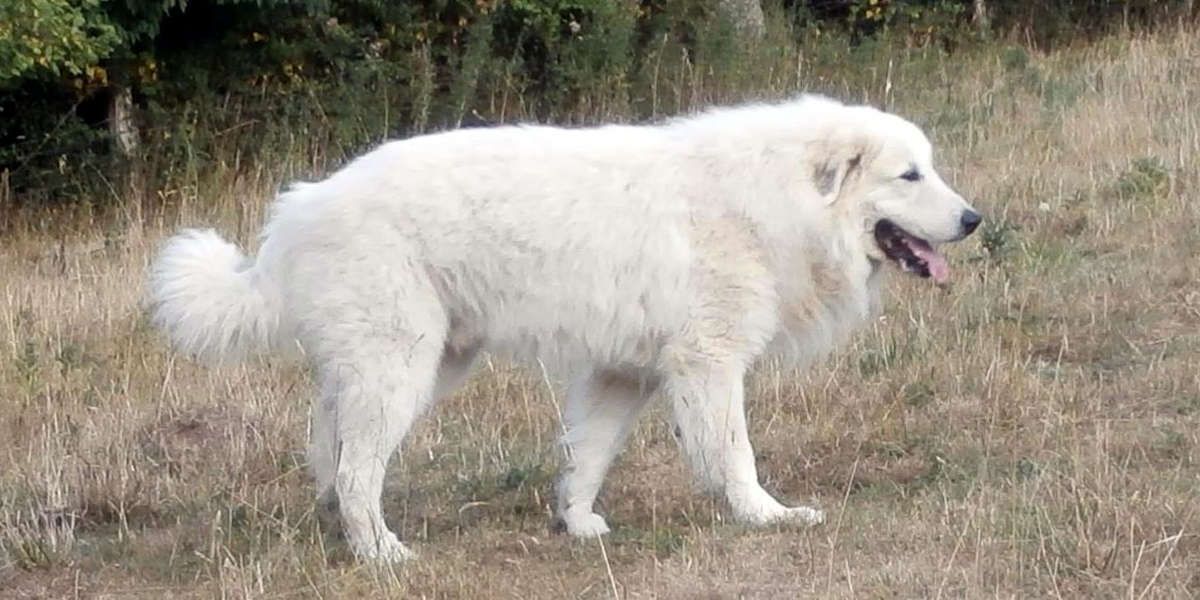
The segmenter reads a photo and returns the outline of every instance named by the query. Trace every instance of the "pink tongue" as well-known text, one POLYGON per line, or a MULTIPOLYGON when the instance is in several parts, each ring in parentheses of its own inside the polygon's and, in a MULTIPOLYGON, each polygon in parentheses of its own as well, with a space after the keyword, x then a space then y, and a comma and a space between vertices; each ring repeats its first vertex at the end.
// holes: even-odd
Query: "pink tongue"
POLYGON ((929 246, 924 244, 908 244, 914 254, 925 262, 931 277, 938 285, 943 284, 947 282, 949 278, 949 268, 945 257, 929 246))

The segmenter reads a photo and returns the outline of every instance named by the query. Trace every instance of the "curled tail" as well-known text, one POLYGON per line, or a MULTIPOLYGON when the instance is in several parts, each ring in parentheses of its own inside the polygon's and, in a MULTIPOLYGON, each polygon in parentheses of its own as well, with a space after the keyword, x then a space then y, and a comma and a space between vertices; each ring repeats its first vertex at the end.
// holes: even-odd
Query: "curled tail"
POLYGON ((281 313, 275 283, 236 247, 211 230, 186 230, 170 239, 150 270, 150 295, 153 324, 167 334, 178 350, 212 363, 233 362, 253 352, 272 349, 278 340, 281 313))

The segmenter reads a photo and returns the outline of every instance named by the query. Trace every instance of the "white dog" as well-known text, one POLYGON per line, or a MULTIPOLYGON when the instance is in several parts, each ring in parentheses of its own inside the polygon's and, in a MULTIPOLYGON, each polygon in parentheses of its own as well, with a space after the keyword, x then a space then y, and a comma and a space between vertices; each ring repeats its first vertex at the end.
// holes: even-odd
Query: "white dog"
POLYGON ((831 349, 873 312, 882 262, 943 283, 949 269, 934 245, 962 239, 976 228, 981 218, 934 170, 927 136, 907 120, 870 108, 809 96, 787 102, 716 110, 654 126, 611 126, 583 129, 523 126, 451 131, 385 144, 317 184, 299 184, 279 197, 253 260, 211 231, 187 231, 171 239, 151 271, 154 320, 183 352, 218 360, 300 344, 319 377, 321 397, 314 407, 310 461, 322 497, 337 500, 350 544, 359 557, 394 561, 411 553, 384 524, 380 503, 386 465, 417 417, 464 380, 481 350, 541 362, 570 380, 563 418, 568 459, 558 487, 558 514, 567 531, 576 536, 601 536, 609 527, 592 508, 606 472, 650 395, 661 392, 671 403, 679 443, 700 484, 725 498, 734 516, 744 523, 821 522, 824 514, 810 507, 785 507, 760 486, 745 421, 743 379, 750 365, 770 352, 807 362, 831 349))

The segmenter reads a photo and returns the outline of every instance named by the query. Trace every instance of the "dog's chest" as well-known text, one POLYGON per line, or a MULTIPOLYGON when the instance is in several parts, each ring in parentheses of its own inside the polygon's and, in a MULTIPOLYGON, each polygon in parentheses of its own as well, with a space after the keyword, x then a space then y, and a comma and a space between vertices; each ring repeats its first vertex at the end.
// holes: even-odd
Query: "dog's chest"
POLYGON ((846 340, 872 316, 878 305, 879 271, 865 259, 859 264, 855 262, 849 264, 823 261, 810 262, 805 272, 798 273, 796 278, 781 282, 779 288, 779 330, 770 345, 770 352, 789 360, 805 364, 822 358, 846 340))

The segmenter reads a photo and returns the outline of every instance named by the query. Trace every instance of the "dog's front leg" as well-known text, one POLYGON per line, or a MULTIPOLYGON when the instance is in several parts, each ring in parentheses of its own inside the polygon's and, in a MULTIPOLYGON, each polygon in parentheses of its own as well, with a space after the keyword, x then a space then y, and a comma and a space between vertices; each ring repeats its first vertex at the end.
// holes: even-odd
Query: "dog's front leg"
POLYGON ((671 401, 676 426, 675 433, 687 460, 700 483, 707 491, 725 496, 736 520, 753 525, 764 525, 781 522, 820 523, 825 519, 823 513, 811 507, 785 507, 763 489, 758 480, 753 450, 748 437, 744 405, 744 367, 727 366, 682 374, 669 380, 664 388, 671 401))

